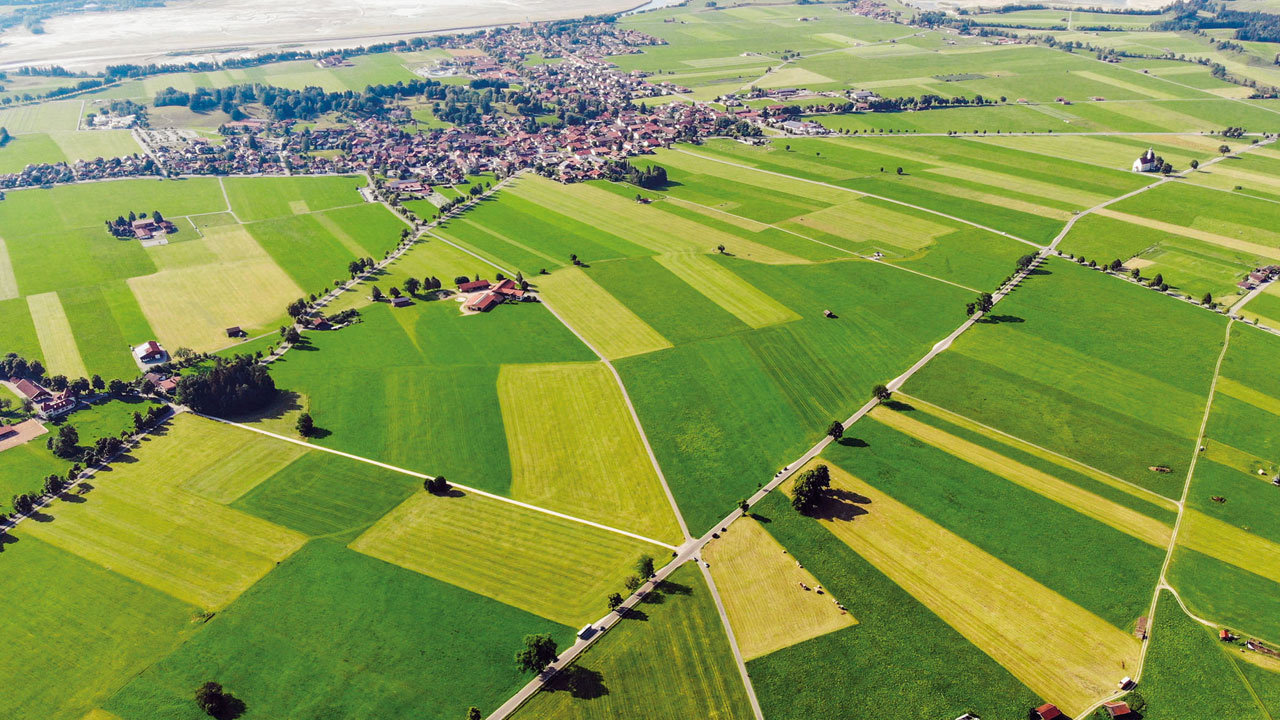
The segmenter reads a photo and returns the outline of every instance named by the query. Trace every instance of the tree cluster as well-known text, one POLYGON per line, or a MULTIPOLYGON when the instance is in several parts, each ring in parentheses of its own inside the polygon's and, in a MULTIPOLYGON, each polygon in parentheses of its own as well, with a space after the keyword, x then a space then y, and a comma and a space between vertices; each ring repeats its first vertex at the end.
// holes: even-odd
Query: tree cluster
POLYGON ((799 512, 807 514, 817 507, 830 485, 830 479, 829 468, 824 463, 804 472, 796 482, 792 491, 792 507, 799 512))
POLYGON ((616 182, 626 182, 645 189, 660 189, 666 186, 668 181, 666 169, 659 165, 648 165, 643 168, 634 167, 627 159, 608 163, 604 166, 604 174, 607 179, 616 182))
POLYGON ((204 373, 185 375, 179 380, 174 393, 177 402, 203 414, 221 416, 246 414, 262 408, 277 397, 277 388, 266 367, 257 363, 253 356, 240 355, 231 360, 215 357, 213 368, 204 373))

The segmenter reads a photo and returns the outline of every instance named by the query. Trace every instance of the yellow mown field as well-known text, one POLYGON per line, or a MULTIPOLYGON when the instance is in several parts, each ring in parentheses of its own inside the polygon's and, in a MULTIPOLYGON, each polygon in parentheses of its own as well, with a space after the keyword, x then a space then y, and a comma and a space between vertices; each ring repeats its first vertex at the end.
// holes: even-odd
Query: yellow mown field
POLYGON ((659 255, 655 260, 709 299, 754 329, 801 319, 798 314, 741 278, 708 256, 703 254, 686 253, 675 255, 659 255))
POLYGON ((801 588, 800 583, 816 589, 821 583, 806 570, 755 520, 746 519, 734 524, 731 529, 706 547, 703 558, 708 562, 744 660, 750 660, 857 623, 852 613, 839 610, 832 595, 801 588))
POLYGON ((573 329, 579 333, 604 356, 611 360, 669 348, 673 345, 622 303, 578 268, 565 268, 540 278, 539 289, 546 303, 573 329))

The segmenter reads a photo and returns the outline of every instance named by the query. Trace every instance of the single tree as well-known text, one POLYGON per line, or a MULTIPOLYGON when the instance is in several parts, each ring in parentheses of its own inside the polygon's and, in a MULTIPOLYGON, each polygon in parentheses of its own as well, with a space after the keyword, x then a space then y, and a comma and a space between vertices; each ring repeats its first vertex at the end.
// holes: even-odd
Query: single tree
POLYGON ((515 654, 515 660, 520 670, 526 672, 540 673, 555 660, 558 653, 557 642, 548 634, 535 634, 524 636, 524 647, 515 654))
POLYGON ((480 709, 474 706, 469 708, 467 715, 467 720, 482 720, 483 715, 480 709))
POLYGON ((743 515, 746 516, 750 514, 750 505, 747 499, 744 498, 739 500, 738 506, 743 515))
POLYGON ((1226 144, 1221 144, 1218 149, 1219 153, 1224 156, 1231 152, 1231 148, 1226 144))
POLYGON ((824 464, 803 473, 793 488, 792 504, 794 509, 802 513, 808 513, 815 507, 830 484, 829 468, 824 464))
POLYGON ((637 560, 635 567, 637 574, 643 578, 651 578, 654 574, 654 560, 651 556, 645 555, 637 560))
POLYGON ((1205 306, 1210 306, 1214 303, 1211 293, 1206 293, 1202 299, 1201 304, 1205 306))
POLYGON ((384 299, 384 295, 379 287, 375 285, 371 289, 371 297, 373 301, 378 302, 382 301, 384 299))
POLYGON ((837 420, 832 422, 828 429, 826 434, 832 438, 838 440, 843 436, 844 430, 843 424, 837 420))
POLYGON ((404 287, 406 292, 411 295, 416 295, 421 285, 419 281, 415 278, 411 277, 404 281, 404 287))
POLYGON ((101 391, 105 389, 106 383, 100 375, 94 374, 91 380, 91 385, 94 390, 101 391))
POLYGON ((1161 169, 1161 173, 1166 176, 1171 174, 1173 171, 1173 166, 1167 161, 1162 164, 1161 169))
POLYGON ((1017 269, 1020 271, 1026 271, 1035 261, 1037 256, 1034 254, 1027 254, 1020 257, 1017 262, 1017 269))
POLYGON ((314 434, 315 430, 313 419, 309 413, 302 413, 297 419, 296 428, 299 435, 304 438, 310 437, 314 434))
POLYGON ((611 612, 615 610, 623 603, 623 598, 620 593, 614 592, 609 595, 607 599, 608 608, 611 612))
POLYGON ((629 591, 634 592, 643 585, 644 581, 639 575, 631 575, 624 581, 624 585, 629 591))
POLYGON ((1199 165, 1199 164, 1198 160, 1194 159, 1193 158, 1190 162, 1190 166, 1192 170, 1194 170, 1198 169, 1199 165))
POLYGON ((195 693, 195 700, 198 707, 210 717, 218 717, 226 712, 229 705, 228 696, 220 684, 212 681, 203 684, 195 693))
POLYGON ((873 397, 883 402, 889 400, 892 394, 885 384, 877 384, 873 386, 873 397))
POLYGON ((900 166, 896 168, 896 174, 900 176, 904 174, 904 169, 900 166))
POLYGON ((291 344, 298 344, 302 339, 301 335, 295 326, 288 326, 283 336, 285 341, 291 344))

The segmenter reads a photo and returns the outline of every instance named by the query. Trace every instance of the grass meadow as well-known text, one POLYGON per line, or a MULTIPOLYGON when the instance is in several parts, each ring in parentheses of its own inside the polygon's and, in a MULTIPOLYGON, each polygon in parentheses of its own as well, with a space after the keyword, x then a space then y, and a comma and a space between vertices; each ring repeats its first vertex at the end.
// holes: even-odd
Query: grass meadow
POLYGON ((964 335, 907 383, 906 392, 1169 497, 1177 497, 1202 416, 1215 361, 1223 340, 1224 319, 1066 262, 1052 260, 999 305, 996 322, 981 323, 964 335), (1171 473, 1157 473, 1148 468, 1160 465, 1171 467, 1171 473), (1165 342, 1176 335, 1186 342, 1165 342), (1064 307, 1079 309, 1064 316, 1064 307))
POLYGON ((748 520, 734 524, 732 530, 707 546, 703 558, 708 562, 743 659, 748 661, 857 623, 853 614, 840 610, 829 592, 819 595, 816 591, 802 589, 801 583, 812 589, 820 588, 822 583, 800 564, 766 531, 763 522, 748 520))
POLYGON ((104 708, 124 720, 198 720, 202 715, 190 696, 202 683, 214 677, 247 706, 247 717, 291 717, 335 714, 345 718, 421 717, 446 719, 463 716, 472 704, 489 712, 526 682, 510 659, 525 633, 550 632, 563 644, 572 636, 572 630, 501 603, 351 551, 332 541, 316 540, 281 565, 232 606, 214 617, 186 644, 140 674, 104 703, 104 708))
POLYGON ((859 619, 857 625, 779 650, 749 662, 748 669, 765 715, 771 718, 806 718, 850 714, 900 714, 912 716, 951 717, 970 711, 985 717, 1023 717, 1026 709, 1041 702, 1036 694, 846 544, 835 540, 822 524, 794 513, 784 495, 775 492, 754 507, 752 512, 766 519, 763 526, 809 571, 859 619))
POLYGON ((8 611, 0 615, 0 627, 9 641, 7 650, 0 659, 0 671, 7 680, 0 687, 0 700, 14 720, 78 720, 107 698, 115 689, 171 651, 199 628, 196 621, 197 608, 23 532, 4 537, 2 561, 6 570, 5 594, 8 611))
POLYGON ((1275 644, 1280 635, 1280 584, 1274 581, 1180 545, 1175 551, 1174 559, 1168 571, 1169 582, 1178 592, 1192 612, 1243 632, 1257 635, 1275 644))
POLYGON ((1211 629, 1203 627, 1183 613, 1170 593, 1162 591, 1151 631, 1151 647, 1146 659, 1140 690, 1148 702, 1142 716, 1151 720, 1194 720, 1230 717, 1243 719, 1268 717, 1251 695, 1232 659, 1221 648, 1211 629))
POLYGON ((854 261, 798 266, 766 266, 730 258, 716 259, 730 270, 804 319, 758 330, 710 338, 616 362, 681 510, 695 535, 718 521, 738 498, 749 494, 779 468, 810 446, 833 419, 846 417, 862 404, 872 385, 895 377, 953 326, 945 308, 962 305, 966 293, 956 288, 868 262, 854 261), (839 318, 823 318, 822 310, 829 309, 839 318))
MULTIPOLYGON (((1075 715, 1111 690, 1114 675, 1137 661, 1140 649, 1132 634, 1075 603, 907 505, 837 467, 831 468, 833 494, 814 512, 819 523, 1044 698, 1075 715)), ((1087 574, 1075 583, 1088 582, 1087 574)), ((857 602, 849 607, 858 614, 857 602)))
POLYGON ((498 376, 498 393, 512 466, 511 495, 515 499, 580 517, 591 517, 607 524, 677 545, 683 537, 614 376, 602 362, 577 364, 503 365, 498 376))
POLYGON ((539 692, 514 716, 523 720, 530 718, 612 718, 633 715, 656 718, 713 718, 727 720, 752 717, 751 709, 718 614, 705 581, 689 564, 675 572, 595 645, 579 658, 568 672, 581 677, 581 689, 562 688, 553 682, 550 689, 539 692))
POLYGON ((420 490, 378 521, 349 546, 356 551, 444 581, 575 628, 602 616, 607 610, 604 602, 609 593, 619 589, 640 556, 665 554, 663 548, 591 526, 462 491, 443 498, 420 490))

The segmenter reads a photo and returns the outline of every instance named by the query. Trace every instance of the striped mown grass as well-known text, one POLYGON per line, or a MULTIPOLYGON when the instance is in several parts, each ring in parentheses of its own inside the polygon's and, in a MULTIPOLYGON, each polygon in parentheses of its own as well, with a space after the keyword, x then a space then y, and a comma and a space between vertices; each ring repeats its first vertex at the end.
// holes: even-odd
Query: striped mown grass
POLYGON ((1137 662, 1141 646, 1133 636, 1071 602, 866 483, 828 463, 836 499, 827 501, 814 513, 825 527, 1042 697, 1074 715, 1111 692, 1117 678, 1137 662))
POLYGON ((707 255, 686 253, 674 255, 661 255, 656 258, 659 263, 717 304, 754 329, 801 319, 797 313, 755 287, 707 255))
POLYGON ((611 360, 673 347, 671 343, 580 270, 576 268, 566 268, 540 278, 538 284, 541 293, 549 305, 572 328, 579 333, 605 357, 611 360))

